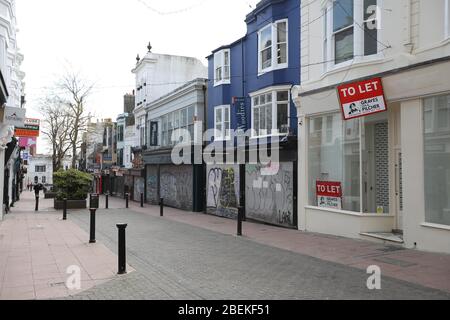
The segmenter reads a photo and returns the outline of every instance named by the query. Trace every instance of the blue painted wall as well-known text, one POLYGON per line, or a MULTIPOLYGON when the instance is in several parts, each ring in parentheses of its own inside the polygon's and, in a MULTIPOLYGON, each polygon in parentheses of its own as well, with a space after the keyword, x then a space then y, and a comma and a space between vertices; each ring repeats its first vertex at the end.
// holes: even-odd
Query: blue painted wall
MULTIPOLYGON (((247 29, 247 34, 242 38, 229 45, 223 46, 214 50, 208 58, 209 79, 208 88, 208 128, 214 128, 214 107, 221 105, 231 105, 232 97, 246 97, 247 127, 251 129, 251 104, 249 93, 273 86, 280 85, 300 85, 300 0, 263 0, 258 4, 257 8, 246 17, 247 29), (288 18, 288 68, 269 72, 258 77, 258 31, 272 22, 288 18), (214 53, 226 48, 230 48, 231 68, 231 84, 214 87, 214 53)), ((297 136, 297 114, 295 106, 291 100, 290 113, 290 126, 293 134, 297 136)), ((231 106, 231 129, 236 129, 236 120, 234 111, 231 106)))

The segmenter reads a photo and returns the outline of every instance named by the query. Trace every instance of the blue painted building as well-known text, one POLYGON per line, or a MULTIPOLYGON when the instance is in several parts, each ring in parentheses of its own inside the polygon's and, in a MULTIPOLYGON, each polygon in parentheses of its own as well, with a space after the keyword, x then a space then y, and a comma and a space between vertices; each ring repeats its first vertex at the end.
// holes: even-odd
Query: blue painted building
POLYGON ((245 207, 246 218, 272 224, 295 228, 297 224, 296 204, 297 132, 297 120, 296 109, 290 95, 292 87, 300 83, 300 0, 262 0, 246 18, 247 34, 233 43, 214 49, 208 59, 208 96, 207 125, 209 129, 217 129, 216 134, 211 143, 216 145, 230 143, 236 145, 232 132, 237 129, 252 130, 246 142, 247 159, 249 151, 270 143, 275 134, 280 140, 280 162, 269 166, 252 163, 207 164, 207 207, 209 213, 232 218, 236 217, 238 205, 245 207))

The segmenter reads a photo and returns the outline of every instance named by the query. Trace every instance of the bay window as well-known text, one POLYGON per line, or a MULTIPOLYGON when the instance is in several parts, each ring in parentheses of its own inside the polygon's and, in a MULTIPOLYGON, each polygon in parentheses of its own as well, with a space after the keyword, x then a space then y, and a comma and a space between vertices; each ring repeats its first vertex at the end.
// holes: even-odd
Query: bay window
POLYGON ((158 121, 160 125, 161 138, 160 147, 169 147, 175 144, 180 143, 190 143, 193 139, 194 129, 195 106, 191 106, 189 107, 174 111, 168 114, 164 115, 158 119, 153 121, 158 121), (181 132, 177 138, 173 139, 172 135, 175 131, 180 129, 185 130, 181 132), (187 134, 188 131, 190 135, 187 134))
POLYGON ((424 99, 424 143, 425 197, 425 216, 426 222, 450 226, 450 95, 444 95, 424 99))
POLYGON ((230 50, 228 49, 224 49, 214 54, 214 86, 217 86, 223 84, 230 84, 230 50))
POLYGON ((231 138, 230 123, 231 125, 230 118, 230 106, 226 105, 227 106, 222 106, 216 107, 214 111, 215 127, 216 132, 215 136, 215 140, 227 140, 231 138))
POLYGON ((324 65, 326 70, 336 65, 356 59, 361 60, 363 57, 375 55, 380 51, 379 44, 381 43, 379 39, 380 19, 380 12, 379 8, 381 0, 335 0, 330 2, 324 9, 323 13, 324 17, 324 24, 323 55, 324 61, 330 61, 324 65))
POLYGON ((260 74, 277 69, 288 68, 288 20, 280 20, 266 26, 258 32, 258 70, 260 74))
POLYGON ((252 127, 253 131, 252 135, 255 137, 262 137, 277 134, 287 134, 289 130, 289 108, 290 102, 289 95, 289 91, 285 90, 276 90, 258 94, 252 96, 252 127))

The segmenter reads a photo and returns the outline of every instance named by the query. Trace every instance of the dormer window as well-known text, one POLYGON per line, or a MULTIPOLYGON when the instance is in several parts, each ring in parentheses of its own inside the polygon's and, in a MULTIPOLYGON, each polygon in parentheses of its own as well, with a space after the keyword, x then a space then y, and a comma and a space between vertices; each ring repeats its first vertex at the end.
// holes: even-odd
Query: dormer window
POLYGON ((288 67, 288 19, 280 20, 266 26, 258 32, 258 70, 259 74, 288 67))
POLYGON ((230 84, 230 50, 228 49, 224 49, 214 54, 214 86, 222 85, 223 84, 230 84))

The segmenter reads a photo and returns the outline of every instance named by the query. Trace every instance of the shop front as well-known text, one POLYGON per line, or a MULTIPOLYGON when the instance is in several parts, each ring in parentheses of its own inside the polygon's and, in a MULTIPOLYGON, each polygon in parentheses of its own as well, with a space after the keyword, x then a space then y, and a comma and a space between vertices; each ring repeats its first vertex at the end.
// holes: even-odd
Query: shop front
POLYGON ((355 80, 345 85, 300 94, 299 121, 299 150, 301 155, 299 165, 299 229, 354 238, 378 240, 392 243, 403 244, 407 247, 450 253, 450 83, 447 76, 450 71, 450 61, 416 68, 410 68, 355 80), (351 93, 356 93, 351 99, 351 93))

